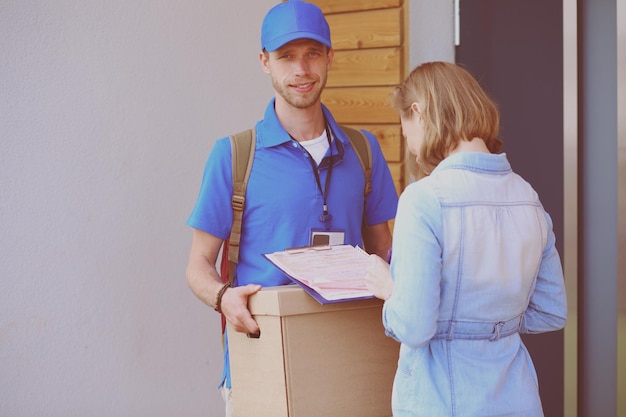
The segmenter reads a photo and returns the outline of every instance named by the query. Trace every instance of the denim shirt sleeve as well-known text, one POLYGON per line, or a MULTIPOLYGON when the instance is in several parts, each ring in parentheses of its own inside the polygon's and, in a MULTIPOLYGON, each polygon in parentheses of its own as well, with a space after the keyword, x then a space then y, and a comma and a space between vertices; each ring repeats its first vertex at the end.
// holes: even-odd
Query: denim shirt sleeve
POLYGON ((537 277, 536 284, 522 322, 520 332, 525 333, 538 333, 556 330, 563 328, 566 322, 567 314, 566 295, 563 272, 560 258, 555 246, 556 239, 553 230, 553 224, 549 214, 545 213, 547 239, 537 277))
POLYGON ((440 240, 442 233, 442 221, 440 204, 433 192, 425 185, 426 181, 419 181, 409 186, 401 195, 394 226, 393 243, 393 257, 391 263, 391 272, 394 282, 394 289, 392 295, 383 305, 383 323, 387 335, 402 343, 414 348, 427 344, 436 332, 440 298, 440 286, 442 262, 442 252, 440 240))

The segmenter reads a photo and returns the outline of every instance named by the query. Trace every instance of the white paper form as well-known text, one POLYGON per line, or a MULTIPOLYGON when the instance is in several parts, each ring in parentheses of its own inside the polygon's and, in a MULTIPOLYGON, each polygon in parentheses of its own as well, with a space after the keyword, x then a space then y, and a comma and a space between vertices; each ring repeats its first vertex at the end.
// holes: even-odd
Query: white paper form
POLYGON ((335 246, 322 246, 291 249, 264 255, 273 263, 298 283, 302 284, 320 295, 323 299, 318 298, 313 292, 307 291, 321 303, 374 297, 367 288, 364 280, 368 263, 368 254, 359 247, 348 245, 337 245, 335 246))

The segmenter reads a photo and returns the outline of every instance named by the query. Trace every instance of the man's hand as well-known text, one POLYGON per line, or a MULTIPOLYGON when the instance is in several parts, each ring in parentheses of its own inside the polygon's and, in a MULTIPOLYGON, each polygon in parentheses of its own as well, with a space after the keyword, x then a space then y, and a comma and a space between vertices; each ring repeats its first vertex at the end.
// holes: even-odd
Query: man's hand
POLYGON ((242 287, 228 288, 222 296, 221 306, 221 310, 227 320, 231 325, 235 331, 250 334, 259 334, 260 330, 258 325, 252 316, 247 306, 248 301, 248 297, 256 293, 262 288, 261 285, 251 284, 242 287))
POLYGON ((380 257, 373 254, 369 256, 369 262, 365 279, 368 290, 374 294, 378 298, 386 300, 391 296, 393 289, 393 283, 390 271, 390 265, 380 257))

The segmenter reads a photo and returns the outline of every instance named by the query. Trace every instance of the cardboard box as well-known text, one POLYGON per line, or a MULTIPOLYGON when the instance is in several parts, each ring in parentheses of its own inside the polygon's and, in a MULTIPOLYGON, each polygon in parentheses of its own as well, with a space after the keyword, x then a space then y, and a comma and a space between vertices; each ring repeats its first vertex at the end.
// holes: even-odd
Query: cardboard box
POLYGON ((233 410, 236 417, 391 417, 391 393, 399 351, 399 344, 385 335, 381 320, 382 301, 375 299, 321 305, 296 285, 265 288, 249 299, 249 309, 262 330, 259 339, 229 330, 230 363, 233 386, 233 410))

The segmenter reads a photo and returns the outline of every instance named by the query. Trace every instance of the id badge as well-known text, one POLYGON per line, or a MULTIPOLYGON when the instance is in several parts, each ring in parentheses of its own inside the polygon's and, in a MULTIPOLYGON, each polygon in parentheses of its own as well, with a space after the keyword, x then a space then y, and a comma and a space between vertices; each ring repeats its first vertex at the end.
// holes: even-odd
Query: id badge
POLYGON ((343 245, 345 242, 345 231, 342 229, 315 229, 311 229, 310 246, 323 246, 343 245))

